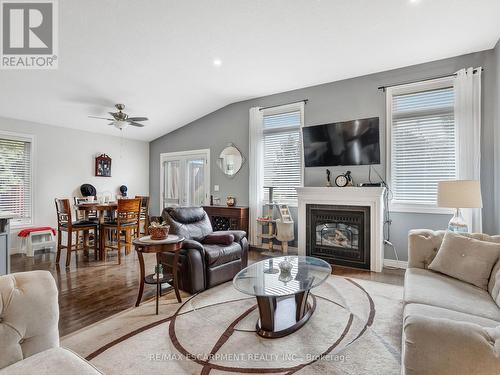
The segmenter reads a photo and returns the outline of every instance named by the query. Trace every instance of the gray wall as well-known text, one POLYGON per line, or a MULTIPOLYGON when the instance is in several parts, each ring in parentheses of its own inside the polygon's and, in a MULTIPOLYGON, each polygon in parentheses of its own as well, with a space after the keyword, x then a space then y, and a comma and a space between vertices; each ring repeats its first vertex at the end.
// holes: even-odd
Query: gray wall
MULTIPOLYGON (((419 80, 452 73, 464 67, 484 66, 483 105, 482 183, 484 200, 485 232, 495 232, 493 223, 494 133, 494 95, 495 85, 490 71, 495 65, 495 51, 491 50, 408 67, 301 89, 231 104, 153 141, 150 145, 150 191, 153 201, 153 212, 158 213, 159 207, 154 203, 159 201, 159 192, 160 188, 159 175, 160 170, 159 153, 204 148, 211 148, 211 183, 220 185, 220 196, 225 197, 228 193, 236 196, 239 204, 248 205, 248 161, 243 167, 240 173, 232 180, 226 178, 218 169, 215 163, 216 157, 227 143, 234 142, 248 158, 248 111, 250 107, 276 105, 308 98, 309 102, 305 107, 305 126, 331 122, 379 116, 381 125, 381 165, 375 166, 379 173, 385 178, 385 94, 376 87, 388 84, 419 80)), ((392 213, 391 239, 396 247, 400 260, 407 260, 407 231, 413 228, 425 228, 438 229, 445 228, 449 219, 448 215, 392 213)), ((305 172, 305 186, 324 186, 324 168, 307 168, 305 172)), ((368 166, 354 166, 349 168, 352 172, 355 183, 367 181, 368 166)), ((345 171, 346 167, 330 168, 333 176, 345 171)), ((395 259, 392 249, 387 248, 385 257, 395 259)))
POLYGON ((494 177, 495 175, 493 190, 494 188, 494 197, 495 201, 494 210, 494 228, 496 233, 500 233, 500 39, 494 50, 494 54, 492 69, 493 76, 492 81, 495 85, 492 104, 494 109, 494 138, 495 142, 494 147, 494 177))

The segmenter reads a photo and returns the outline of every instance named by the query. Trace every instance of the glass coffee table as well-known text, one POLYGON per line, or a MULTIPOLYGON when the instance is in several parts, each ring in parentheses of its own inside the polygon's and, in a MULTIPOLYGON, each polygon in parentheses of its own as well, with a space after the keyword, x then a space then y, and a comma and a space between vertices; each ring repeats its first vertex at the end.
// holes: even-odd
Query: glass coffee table
POLYGON ((285 336, 301 328, 309 319, 314 311, 314 304, 310 304, 307 300, 311 289, 323 283, 332 272, 331 266, 326 262, 318 258, 303 256, 289 256, 272 258, 257 262, 240 271, 233 279, 233 286, 241 292, 256 297, 259 310, 260 318, 256 324, 257 332, 260 336, 267 338, 277 338, 285 336))

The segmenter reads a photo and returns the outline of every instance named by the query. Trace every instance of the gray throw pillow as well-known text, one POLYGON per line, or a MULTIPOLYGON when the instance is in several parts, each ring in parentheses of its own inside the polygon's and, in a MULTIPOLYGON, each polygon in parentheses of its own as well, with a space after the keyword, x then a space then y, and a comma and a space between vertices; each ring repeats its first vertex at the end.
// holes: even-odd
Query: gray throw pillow
POLYGON ((475 239, 451 232, 447 232, 444 237, 440 249, 428 268, 474 285, 486 290, 493 266, 497 261, 500 256, 500 244, 475 239))

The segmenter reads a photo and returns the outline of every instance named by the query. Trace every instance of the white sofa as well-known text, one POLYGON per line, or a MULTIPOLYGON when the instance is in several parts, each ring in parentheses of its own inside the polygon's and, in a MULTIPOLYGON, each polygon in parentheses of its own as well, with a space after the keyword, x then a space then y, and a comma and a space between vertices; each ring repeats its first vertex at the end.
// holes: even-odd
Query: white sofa
POLYGON ((58 293, 54 279, 48 271, 31 271, 0 276, 0 371, 1 375, 22 374, 52 374, 102 374, 96 368, 73 352, 59 346, 59 337, 58 322, 59 318, 58 293))
MULTIPOLYGON (((408 268, 405 275, 404 300, 402 373, 408 375, 471 375, 500 375, 500 260, 494 265, 487 291, 478 287, 427 269, 440 247, 445 231, 414 230, 409 233, 409 255, 408 268)), ((489 236, 482 234, 471 234, 473 238, 500 243, 500 236, 489 236)))

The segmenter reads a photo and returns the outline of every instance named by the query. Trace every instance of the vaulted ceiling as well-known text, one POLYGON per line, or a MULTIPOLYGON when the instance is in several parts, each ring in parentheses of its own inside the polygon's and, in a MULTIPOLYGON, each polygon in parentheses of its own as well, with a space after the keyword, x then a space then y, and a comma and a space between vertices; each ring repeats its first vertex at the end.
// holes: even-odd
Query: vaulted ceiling
POLYGON ((130 114, 150 117, 145 128, 126 128, 123 136, 143 140, 152 140, 212 111, 236 101, 458 55, 492 48, 500 36, 500 1, 495 0, 163 0, 59 0, 59 66, 58 70, 0 71, 0 116, 115 135, 120 131, 103 121, 90 119, 86 115, 105 115, 116 102, 125 103, 130 114))

